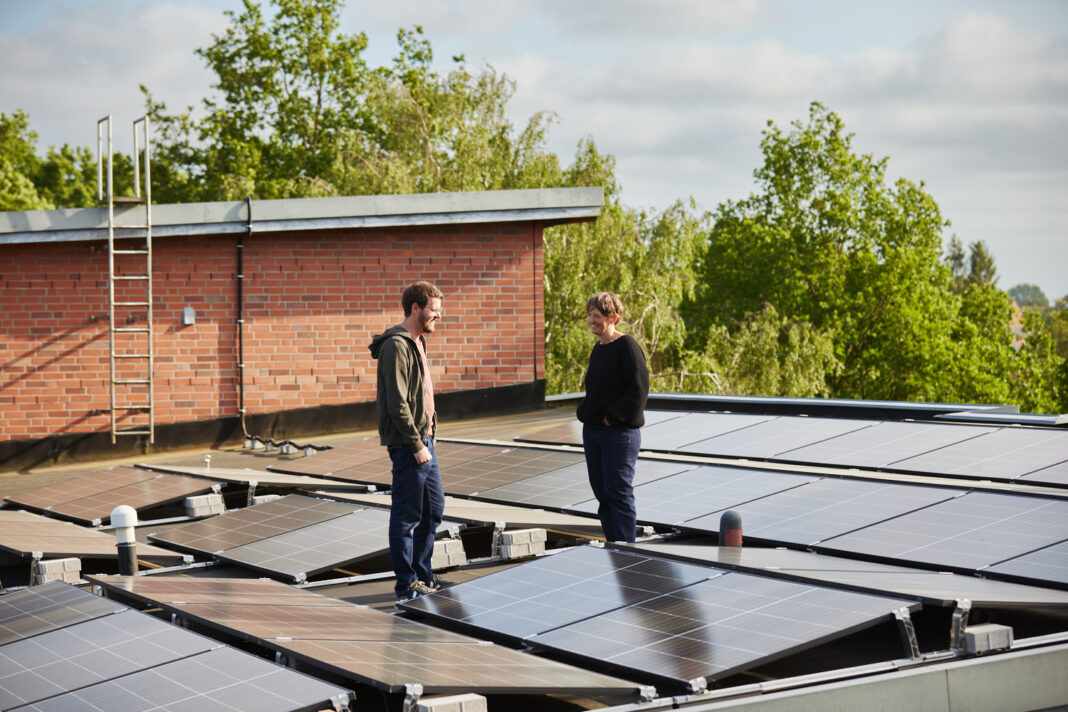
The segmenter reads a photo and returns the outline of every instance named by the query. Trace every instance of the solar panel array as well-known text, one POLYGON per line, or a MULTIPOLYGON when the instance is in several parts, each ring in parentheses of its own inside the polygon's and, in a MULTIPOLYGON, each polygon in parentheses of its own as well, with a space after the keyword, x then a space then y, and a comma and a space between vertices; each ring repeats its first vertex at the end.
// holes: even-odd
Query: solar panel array
MULTIPOLYGON (((479 499, 505 502, 521 505, 551 508, 567 508, 592 499, 594 495, 589 483, 585 461, 535 475, 504 485, 478 492, 479 499)), ((638 485, 694 468, 695 464, 639 458, 636 462, 633 484, 638 485)))
POLYGON ((707 438, 679 448, 681 452, 700 454, 714 453, 723 456, 769 459, 799 447, 828 440, 869 426, 868 422, 825 418, 794 418, 781 417, 770 419, 707 438))
MULTIPOLYGON (((654 423, 643 428, 643 449, 647 450, 859 468, 1028 483, 1060 487, 1068 486, 1068 431, 1028 427, 857 420, 792 416, 765 416, 725 413, 684 413, 647 411, 647 418, 654 423)), ((559 426, 521 438, 526 441, 581 445, 581 428, 559 426)))
POLYGON ((310 489, 340 489, 350 491, 356 488, 350 483, 306 475, 296 475, 249 468, 234 468, 215 466, 191 466, 161 463, 146 463, 138 466, 160 472, 193 476, 220 482, 247 485, 254 483, 258 486, 310 489))
MULTIPOLYGON (((118 559, 117 542, 114 533, 92 530, 75 524, 20 510, 0 510, 0 550, 22 558, 55 558, 76 557, 84 559, 118 559)), ((153 545, 139 544, 137 548, 137 557, 165 565, 177 565, 183 563, 187 557, 153 545)))
POLYGON ((284 711, 313 710, 345 706, 351 699, 351 692, 222 645, 216 641, 57 581, 0 597, 0 629, 6 634, 0 640, 0 709, 48 711, 98 709, 181 710, 190 709, 237 710, 251 709, 284 711))
POLYGON ((523 653, 368 608, 292 588, 273 581, 245 581, 233 587, 230 580, 183 577, 94 577, 93 581, 113 591, 262 646, 344 678, 393 692, 403 691, 406 684, 422 684, 426 693, 470 692, 512 694, 530 693, 636 695, 637 684, 523 653))
POLYGON ((1068 541, 1068 500, 997 493, 969 492, 962 495, 820 542, 814 547, 817 551, 850 553, 861 556, 943 567, 947 570, 977 571, 1068 541))
POLYGON ((682 689, 701 689, 698 678, 717 679, 795 651, 890 619, 895 610, 918 608, 916 603, 894 598, 847 592, 664 560, 638 553, 581 547, 477 579, 401 604, 405 610, 542 650, 553 651, 605 666, 640 679, 654 679, 682 689))
POLYGON ((955 607, 960 599, 968 599, 977 607, 1015 608, 1040 607, 1068 609, 1068 591, 941 571, 920 569, 901 565, 852 559, 781 547, 721 547, 704 539, 685 537, 676 539, 651 540, 632 544, 616 543, 609 546, 622 550, 632 550, 681 561, 767 575, 775 577, 868 592, 907 597, 940 607, 955 607))
MULTIPOLYGON (((670 526, 716 511, 730 508, 740 503, 806 484, 819 478, 815 476, 774 472, 754 469, 714 466, 702 466, 634 487, 634 491, 639 521, 670 526)), ((597 512, 597 500, 592 500, 573 507, 574 511, 597 512)))
MULTIPOLYGON (((282 498, 149 535, 148 539, 188 551, 212 556, 216 559, 301 583, 311 576, 345 566, 384 553, 388 548, 388 531, 389 513, 381 509, 296 495, 288 495, 282 498)), ((440 532, 456 525, 452 522, 443 521, 440 532)))
POLYGON ((117 505, 128 505, 138 511, 181 500, 187 497, 218 489, 217 483, 203 479, 176 475, 162 474, 140 468, 116 467, 101 470, 60 483, 30 490, 3 498, 9 503, 62 518, 95 526, 109 520, 111 512, 117 505))
MULTIPOLYGON (((360 442, 319 453, 313 456, 276 464, 268 467, 269 471, 301 475, 316 475, 336 480, 387 487, 392 485, 392 464, 385 448, 375 439, 360 442)), ((435 449, 443 476, 451 468, 504 452, 509 448, 495 446, 437 442, 435 449)))
MULTIPOLYGON (((961 490, 845 479, 828 478, 809 481, 801 486, 729 506, 741 516, 745 537, 805 546, 886 520, 961 495, 961 490)), ((680 528, 696 531, 718 532, 721 512, 714 512, 685 522, 680 528)))

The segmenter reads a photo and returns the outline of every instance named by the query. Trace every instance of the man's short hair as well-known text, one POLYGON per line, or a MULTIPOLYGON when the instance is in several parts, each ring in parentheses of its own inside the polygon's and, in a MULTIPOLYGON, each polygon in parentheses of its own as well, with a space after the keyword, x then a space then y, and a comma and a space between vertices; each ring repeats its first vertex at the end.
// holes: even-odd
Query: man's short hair
POLYGON ((596 307, 603 315, 607 316, 618 315, 622 318, 623 312, 623 306, 619 295, 611 292, 601 292, 593 295, 587 302, 586 309, 587 313, 596 307))
POLYGON ((443 294, 436 286, 429 282, 425 281, 417 281, 406 288, 403 293, 402 298, 402 304, 404 311, 406 317, 410 315, 413 304, 419 304, 421 309, 425 309, 430 299, 435 298, 442 298, 443 294))

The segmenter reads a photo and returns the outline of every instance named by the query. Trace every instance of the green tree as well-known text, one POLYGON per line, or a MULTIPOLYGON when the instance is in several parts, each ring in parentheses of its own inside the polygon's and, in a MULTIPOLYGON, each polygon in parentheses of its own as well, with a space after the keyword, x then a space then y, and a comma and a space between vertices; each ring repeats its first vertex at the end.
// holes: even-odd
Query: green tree
POLYGON ((35 150, 37 134, 29 128, 28 118, 24 112, 15 110, 14 115, 0 114, 0 211, 48 209, 54 207, 53 203, 39 193, 33 179, 37 172, 40 162, 35 150))
POLYGON ((834 355, 834 344, 830 335, 815 329, 811 324, 791 322, 777 312, 772 304, 765 304, 761 310, 748 314, 730 329, 722 325, 709 326, 704 352, 686 352, 683 356, 681 369, 673 373, 654 374, 654 382, 661 390, 687 392, 708 392, 735 395, 761 395, 795 397, 829 396, 827 377, 838 372, 840 365, 834 355))
MULTIPOLYGON (((36 154, 37 134, 30 129, 27 114, 17 111, 11 116, 0 114, 0 210, 21 210, 90 207, 97 204, 96 188, 97 176, 96 156, 87 148, 65 145, 60 148, 51 147, 43 159, 36 154)), ((128 156, 118 153, 114 157, 114 177, 116 194, 129 193, 132 185, 132 164, 128 156)))
POLYGON ((1041 289, 1037 285, 1026 283, 1021 283, 1007 290, 1009 295, 1021 307, 1027 307, 1034 306, 1045 308, 1049 306, 1049 300, 1041 289))
POLYGON ((769 303, 790 322, 805 323, 833 339, 835 361, 840 367, 826 374, 829 394, 839 397, 931 399, 943 390, 937 384, 953 350, 948 336, 957 309, 949 297, 950 270, 940 262, 941 232, 946 225, 934 200, 920 186, 903 179, 888 187, 885 182, 886 160, 854 153, 840 117, 814 102, 806 125, 795 121, 788 133, 769 123, 761 145, 765 163, 754 172, 759 190, 747 199, 720 205, 702 262, 698 299, 684 311, 692 328, 691 348, 705 351, 704 336, 712 323, 730 327, 769 303))
POLYGON ((994 258, 983 241, 971 243, 969 251, 969 267, 968 282, 975 284, 987 284, 996 285, 998 277, 994 258))

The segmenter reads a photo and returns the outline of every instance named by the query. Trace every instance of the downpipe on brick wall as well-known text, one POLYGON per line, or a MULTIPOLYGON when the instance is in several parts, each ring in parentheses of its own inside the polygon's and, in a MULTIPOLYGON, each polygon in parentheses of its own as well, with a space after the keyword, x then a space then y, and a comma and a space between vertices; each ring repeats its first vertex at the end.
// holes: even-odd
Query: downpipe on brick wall
POLYGON ((290 454, 300 449, 304 450, 305 455, 309 455, 316 451, 330 449, 330 446, 319 446, 312 444, 298 444, 291 440, 277 442, 270 438, 265 438, 250 434, 247 429, 245 399, 245 369, 243 339, 244 316, 243 309, 243 286, 244 282, 243 255, 245 237, 251 237, 253 228, 251 195, 244 198, 246 206, 246 227, 244 235, 238 238, 236 245, 237 318, 236 319, 238 352, 237 356, 239 400, 239 416, 244 448, 270 450, 277 448, 284 454, 290 454))

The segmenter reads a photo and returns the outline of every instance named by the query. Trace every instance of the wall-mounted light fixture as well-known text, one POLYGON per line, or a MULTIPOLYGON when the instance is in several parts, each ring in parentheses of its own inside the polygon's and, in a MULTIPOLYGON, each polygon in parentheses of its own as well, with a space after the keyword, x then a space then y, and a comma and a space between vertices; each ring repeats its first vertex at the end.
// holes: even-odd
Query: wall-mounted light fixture
POLYGON ((195 310, 190 306, 188 306, 183 309, 182 316, 182 325, 185 326, 194 325, 196 320, 196 315, 195 310))

